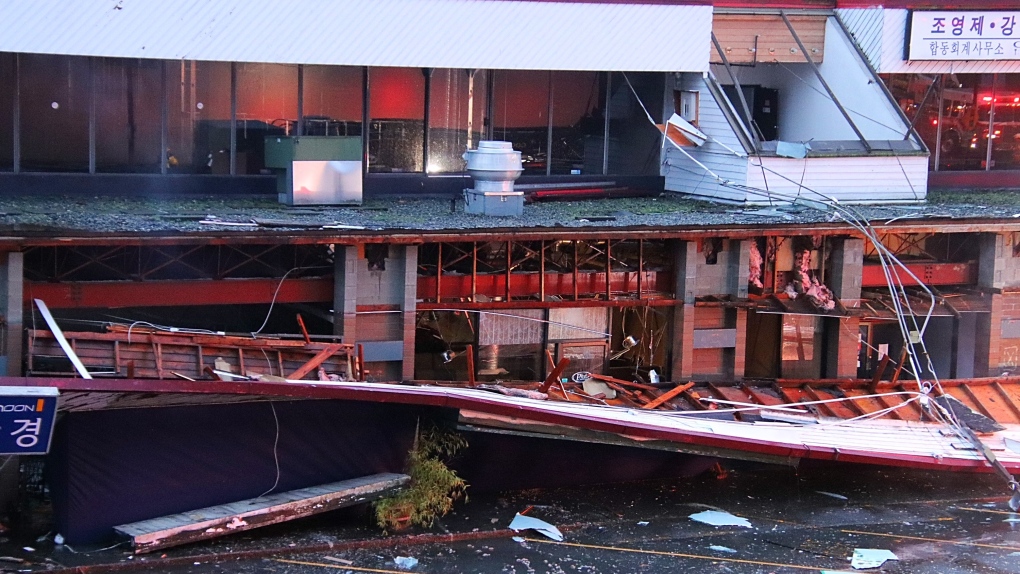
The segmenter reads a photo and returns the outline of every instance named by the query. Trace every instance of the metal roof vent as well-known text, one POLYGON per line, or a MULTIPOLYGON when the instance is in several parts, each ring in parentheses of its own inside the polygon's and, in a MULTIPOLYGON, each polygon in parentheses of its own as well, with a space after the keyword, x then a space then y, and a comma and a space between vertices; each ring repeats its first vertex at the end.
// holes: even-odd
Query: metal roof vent
POLYGON ((474 189, 464 189, 465 211, 469 213, 497 216, 519 216, 523 214, 524 193, 513 190, 514 181, 521 175, 523 170, 520 151, 514 151, 510 142, 498 141, 479 141, 477 150, 468 149, 463 157, 467 163, 467 171, 474 181, 474 189))

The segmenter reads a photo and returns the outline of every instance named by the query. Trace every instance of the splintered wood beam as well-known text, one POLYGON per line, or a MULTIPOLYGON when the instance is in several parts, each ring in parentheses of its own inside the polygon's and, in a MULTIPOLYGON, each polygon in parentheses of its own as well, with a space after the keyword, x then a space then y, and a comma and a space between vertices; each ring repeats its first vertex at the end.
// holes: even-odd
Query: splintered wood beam
POLYGON ((543 393, 547 393, 552 384, 558 381, 562 372, 566 369, 570 362, 568 358, 564 357, 560 361, 549 374, 538 391, 543 393))
POLYGON ((906 346, 902 350, 900 359, 889 381, 894 384, 898 382, 901 373, 908 357, 906 346))
POLYGON ((469 344, 466 347, 466 357, 468 376, 468 381, 470 386, 473 387, 476 385, 475 371, 474 350, 473 345, 469 344))
POLYGON ((888 354, 884 354, 875 371, 869 387, 869 392, 873 394, 877 391, 878 385, 885 370, 890 362, 890 358, 888 354))
POLYGON ((643 409, 653 409, 680 395, 694 386, 694 382, 689 382, 683 385, 679 385, 659 396, 650 402, 640 407, 643 409))
POLYGON ((307 488, 268 495, 217 506, 116 526, 115 531, 131 540, 136 554, 145 553, 309 516, 381 498, 402 489, 409 481, 409 476, 402 474, 384 473, 307 488))
POLYGON ((300 380, 317 368, 325 361, 341 349, 344 346, 340 344, 330 344, 325 348, 314 356, 302 366, 288 376, 287 378, 294 380, 300 380))
POLYGON ((627 387, 631 387, 647 391, 656 391, 660 389, 651 385, 629 381, 608 376, 593 373, 589 373, 589 377, 596 380, 608 383, 612 383, 627 387))

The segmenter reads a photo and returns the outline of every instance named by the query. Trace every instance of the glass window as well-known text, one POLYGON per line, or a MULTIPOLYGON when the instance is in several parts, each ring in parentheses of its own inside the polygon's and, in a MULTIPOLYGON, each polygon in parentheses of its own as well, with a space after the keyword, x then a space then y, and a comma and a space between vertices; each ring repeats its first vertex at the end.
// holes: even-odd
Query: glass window
POLYGON ((609 172, 613 174, 642 175, 658 175, 660 166, 660 132, 649 123, 641 104, 643 103, 656 123, 662 123, 662 104, 664 89, 665 75, 660 73, 628 72, 627 76, 642 101, 637 101, 622 73, 613 73, 609 109, 610 120, 609 141, 609 172))
POLYGON ((15 88, 14 78, 16 69, 16 55, 12 53, 0 53, 0 77, 12 80, 0 82, 0 171, 9 171, 13 169, 13 152, 14 124, 13 119, 15 88))
POLYGON ((236 169, 238 174, 259 174, 264 168, 265 137, 273 135, 289 135, 295 133, 297 117, 297 65, 237 63, 237 74, 237 164, 236 169))
POLYGON ((154 60, 97 58, 94 63, 96 130, 96 170, 100 172, 158 172, 160 168, 161 124, 161 88, 162 62, 154 60))
POLYGON ((89 58, 32 54, 20 54, 20 58, 21 160, 23 169, 33 171, 89 171, 89 137, 90 63, 89 58))
POLYGON ((353 67, 306 65, 303 70, 303 98, 304 134, 316 136, 356 136, 361 134, 361 127, 363 103, 363 68, 353 67))
POLYGON ((370 69, 370 97, 369 168, 371 172, 419 172, 423 170, 424 95, 425 77, 420 68, 395 68, 375 67, 370 69))
POLYGON ((437 69, 432 73, 431 86, 429 124, 429 160, 427 168, 428 173, 455 173, 465 171, 465 163, 462 157, 467 148, 476 148, 484 130, 486 71, 437 69))
POLYGON ((603 135, 604 131, 604 117, 601 111, 604 95, 600 96, 600 81, 602 75, 596 72, 554 72, 552 93, 553 105, 553 134, 551 174, 601 173, 603 135), (592 161, 585 161, 590 154, 592 161))
POLYGON ((514 149, 522 151, 522 160, 525 173, 534 174, 542 174, 546 173, 550 71, 505 70, 494 71, 493 94, 493 139, 512 142, 514 149))
POLYGON ((167 63, 167 88, 169 141, 166 158, 168 173, 199 173, 230 174, 230 64, 225 62, 180 61, 167 63))

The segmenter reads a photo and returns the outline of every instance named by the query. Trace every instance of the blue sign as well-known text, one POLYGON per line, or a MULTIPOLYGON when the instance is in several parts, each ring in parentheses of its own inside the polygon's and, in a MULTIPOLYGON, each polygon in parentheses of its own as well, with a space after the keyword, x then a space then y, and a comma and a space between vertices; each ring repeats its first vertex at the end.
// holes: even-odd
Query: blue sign
POLYGON ((44 454, 48 452, 57 410, 58 390, 52 387, 34 387, 0 386, 0 455, 21 455, 44 454))

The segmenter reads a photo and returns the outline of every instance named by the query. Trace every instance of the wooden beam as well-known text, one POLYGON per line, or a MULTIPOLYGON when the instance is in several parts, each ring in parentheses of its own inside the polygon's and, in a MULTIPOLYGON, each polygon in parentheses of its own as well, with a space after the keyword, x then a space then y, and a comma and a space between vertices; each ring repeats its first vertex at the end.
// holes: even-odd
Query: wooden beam
POLYGON ((689 382, 683 385, 679 385, 657 397, 655 399, 641 407, 643 409, 653 409, 678 396, 694 386, 694 382, 689 382))
POLYGON ((294 380, 300 380, 321 365, 325 361, 340 350, 344 346, 340 344, 330 344, 291 374, 288 378, 294 380))
POLYGON ((387 473, 374 475, 255 498, 178 514, 116 526, 115 531, 131 539, 136 554, 144 553, 300 518, 381 498, 401 489, 410 479, 408 475, 387 473))
POLYGON ((547 393, 552 384, 558 381, 560 376, 569 364, 570 360, 564 357, 560 361, 550 373, 540 388, 539 391, 543 393, 547 393))
POLYGON ((1019 423, 1020 421, 1020 409, 1005 390, 999 382, 993 383, 993 387, 1003 400, 1019 423))

